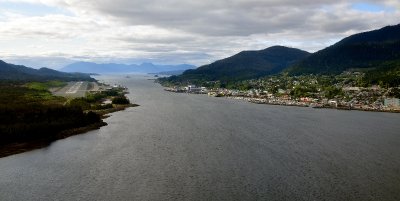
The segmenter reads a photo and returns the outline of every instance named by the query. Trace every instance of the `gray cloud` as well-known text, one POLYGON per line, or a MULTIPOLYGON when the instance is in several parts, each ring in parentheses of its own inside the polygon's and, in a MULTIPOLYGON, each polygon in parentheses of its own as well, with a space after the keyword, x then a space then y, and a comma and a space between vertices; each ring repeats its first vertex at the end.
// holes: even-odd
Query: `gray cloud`
POLYGON ((326 31, 342 32, 352 28, 359 30, 364 30, 368 28, 376 27, 376 24, 382 25, 394 23, 399 15, 394 13, 383 16, 379 16, 378 20, 369 21, 378 15, 376 14, 361 14, 355 10, 351 10, 349 1, 337 0, 304 0, 300 1, 292 0, 279 1, 275 0, 266 1, 256 0, 222 0, 218 1, 212 0, 193 1, 171 0, 167 1, 145 0, 138 0, 134 1, 128 0, 116 0, 112 1, 104 0, 89 0, 84 4, 77 5, 71 4, 75 9, 81 11, 94 12, 117 19, 131 25, 151 25, 168 29, 170 28, 179 29, 186 32, 212 36, 247 36, 253 34, 282 32, 282 30, 301 30, 303 31, 317 29, 334 23, 338 26, 330 26, 326 31), (333 7, 331 12, 327 12, 322 8, 333 7))
MULTIPOLYGON (((356 10, 351 6, 360 0, 210 0, 194 1, 172 0, 84 0, 7 0, 46 4, 67 10, 74 15, 47 15, 38 17, 5 15, 0 18, 0 46, 0 57, 13 58, 23 64, 37 58, 33 63, 38 66, 42 59, 44 64, 53 66, 76 60, 103 62, 113 61, 122 63, 148 61, 171 63, 189 63, 200 65, 232 55, 242 50, 261 49, 274 45, 285 45, 313 52, 332 44, 342 38, 355 33, 400 23, 400 3, 396 0, 381 0, 379 4, 389 9, 379 12, 371 12, 356 10), (38 48, 33 52, 14 45, 27 43, 38 48), (64 62, 51 62, 59 60, 64 57, 64 62), (20 59, 29 55, 30 60, 20 59)), ((378 3, 374 0, 364 0, 363 2, 378 3)))

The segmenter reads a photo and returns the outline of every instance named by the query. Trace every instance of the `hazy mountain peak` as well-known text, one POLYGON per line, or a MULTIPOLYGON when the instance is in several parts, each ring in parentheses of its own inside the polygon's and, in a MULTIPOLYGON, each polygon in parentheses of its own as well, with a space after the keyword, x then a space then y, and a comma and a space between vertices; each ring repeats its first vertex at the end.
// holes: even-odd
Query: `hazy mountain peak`
POLYGON ((145 63, 140 64, 140 66, 156 66, 152 63, 148 62, 143 62, 145 63))
POLYGON ((107 74, 114 73, 116 74, 121 73, 156 73, 166 71, 185 70, 195 68, 195 66, 191 65, 156 65, 152 63, 146 62, 139 65, 133 64, 129 65, 112 63, 100 64, 89 62, 78 62, 68 65, 61 69, 62 71, 67 72, 72 72, 95 73, 103 73, 107 74))

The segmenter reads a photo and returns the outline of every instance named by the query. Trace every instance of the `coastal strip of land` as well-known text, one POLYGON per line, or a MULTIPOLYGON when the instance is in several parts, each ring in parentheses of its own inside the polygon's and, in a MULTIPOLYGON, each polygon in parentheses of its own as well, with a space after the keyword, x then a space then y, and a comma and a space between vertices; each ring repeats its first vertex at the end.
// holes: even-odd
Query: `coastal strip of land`
POLYGON ((259 104, 264 104, 321 108, 325 108, 345 110, 354 110, 384 112, 400 112, 400 87, 395 81, 391 82, 379 82, 379 84, 372 84, 366 81, 367 74, 365 72, 353 70, 344 72, 338 75, 313 75, 291 76, 283 74, 269 76, 257 79, 238 81, 196 81, 194 84, 188 81, 171 82, 164 78, 160 78, 156 81, 163 85, 166 91, 179 93, 200 94, 205 94, 216 97, 225 97, 235 99, 240 99, 259 104))
MULTIPOLYGON (((166 91, 178 93, 197 94, 206 94, 212 97, 223 97, 231 99, 242 100, 258 104, 305 107, 310 107, 318 109, 326 108, 327 109, 350 110, 380 112, 400 113, 400 100, 397 98, 381 97, 379 101, 372 102, 364 101, 345 101, 338 98, 334 98, 330 99, 326 98, 322 99, 307 97, 294 98, 284 92, 281 94, 272 94, 267 92, 263 92, 259 90, 248 90, 244 91, 225 89, 224 88, 218 89, 209 89, 205 87, 197 87, 194 85, 189 85, 186 87, 170 87, 163 89, 166 91)), ((373 96, 376 94, 381 94, 384 93, 375 88, 355 88, 346 92, 355 96, 360 96, 360 94, 366 96, 373 96)))
POLYGON ((81 81, 64 83, 52 81, 43 83, 37 82, 20 85, 1 84, 0 96, 4 97, 0 102, 0 129, 1 133, 0 138, 0 158, 40 148, 46 147, 54 141, 97 129, 108 124, 101 119, 107 118, 109 114, 118 111, 124 110, 129 107, 135 107, 139 105, 132 104, 126 96, 128 92, 127 88, 119 85, 112 86, 96 82, 81 81))

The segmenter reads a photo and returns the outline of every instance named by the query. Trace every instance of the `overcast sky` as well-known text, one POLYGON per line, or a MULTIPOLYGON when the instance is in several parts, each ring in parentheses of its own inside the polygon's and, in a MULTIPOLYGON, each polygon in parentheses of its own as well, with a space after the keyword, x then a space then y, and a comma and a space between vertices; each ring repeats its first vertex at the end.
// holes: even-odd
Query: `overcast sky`
POLYGON ((275 45, 282 45, 314 52, 332 44, 345 37, 355 33, 379 28, 400 23, 400 0, 359 1, 345 0, 201 0, 197 1, 177 0, 0 0, 0 59, 10 62, 35 67, 45 66, 57 69, 75 61, 91 61, 99 63, 109 62, 124 63, 140 63, 145 61, 157 63, 172 64, 186 63, 200 65, 235 54, 240 51, 262 49, 275 45))

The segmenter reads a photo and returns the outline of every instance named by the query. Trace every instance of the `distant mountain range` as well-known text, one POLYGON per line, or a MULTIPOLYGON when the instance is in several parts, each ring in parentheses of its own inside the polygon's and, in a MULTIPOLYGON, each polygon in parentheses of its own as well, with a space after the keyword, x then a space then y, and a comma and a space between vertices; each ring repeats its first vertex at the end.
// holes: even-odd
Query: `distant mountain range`
POLYGON ((168 75, 179 75, 184 74, 182 73, 186 71, 184 70, 177 70, 173 71, 166 71, 155 73, 152 74, 168 75))
POLYGON ((66 66, 59 70, 66 72, 71 72, 92 73, 107 74, 130 73, 156 73, 170 71, 179 71, 196 68, 195 66, 186 64, 176 65, 157 65, 150 63, 143 63, 139 65, 135 64, 128 65, 124 64, 109 63, 105 64, 100 64, 89 62, 77 62, 66 66))
POLYGON ((394 67, 399 66, 400 56, 400 25, 388 26, 381 29, 357 34, 348 37, 331 46, 317 52, 308 57, 287 70, 290 74, 331 73, 340 73, 345 70, 357 68, 371 68, 378 69, 383 67, 387 68, 387 63, 393 63, 394 67))
POLYGON ((293 64, 310 55, 310 53, 302 50, 280 46, 274 46, 263 50, 255 51, 243 51, 235 55, 198 68, 193 70, 187 70, 178 78, 192 80, 240 80, 256 78, 280 72, 284 69, 293 64))
POLYGON ((283 72, 287 72, 291 75, 308 74, 337 74, 350 69, 364 70, 369 72, 366 75, 367 78, 376 82, 380 80, 392 80, 391 83, 395 83, 399 82, 400 64, 400 25, 388 26, 381 29, 357 34, 348 37, 331 46, 312 54, 299 49, 277 46, 270 47, 263 50, 255 51, 244 51, 232 56, 195 69, 195 66, 186 64, 178 65, 157 65, 150 63, 145 63, 138 65, 134 64, 130 65, 110 63, 108 64, 99 64, 88 62, 79 62, 71 64, 61 69, 61 72, 46 68, 34 69, 23 66, 10 64, 0 60, 0 80, 37 80, 50 79, 79 80, 92 79, 87 75, 81 73, 98 73, 102 74, 121 73, 156 73, 177 75, 179 76, 172 76, 163 81, 178 82, 224 81, 237 81, 256 78, 269 75, 283 72), (66 72, 82 72, 80 73, 64 73, 66 72), (183 71, 183 74, 178 75, 183 71))
POLYGON ((40 81, 57 80, 70 81, 85 80, 92 81, 95 80, 88 75, 81 73, 69 73, 61 72, 47 68, 34 69, 21 65, 8 64, 0 59, 0 80, 7 81, 40 81))

